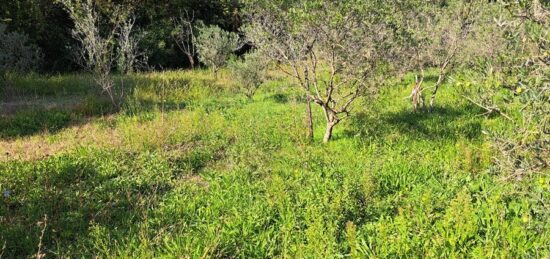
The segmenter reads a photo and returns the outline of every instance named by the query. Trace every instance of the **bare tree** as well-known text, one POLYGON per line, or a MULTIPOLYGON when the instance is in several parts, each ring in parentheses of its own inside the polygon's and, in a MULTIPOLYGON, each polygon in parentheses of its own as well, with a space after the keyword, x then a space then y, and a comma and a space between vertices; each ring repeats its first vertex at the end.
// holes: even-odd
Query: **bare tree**
POLYGON ((194 11, 190 15, 187 11, 178 18, 173 19, 173 23, 175 28, 171 35, 179 49, 185 54, 192 69, 195 67, 195 57, 197 53, 195 45, 196 37, 196 23, 203 24, 199 21, 196 21, 194 11))
MULTIPOLYGON (((334 127, 351 114, 354 101, 366 94, 372 94, 376 88, 380 85, 383 78, 381 71, 386 67, 385 56, 388 52, 381 49, 388 46, 382 42, 388 41, 391 36, 384 24, 365 19, 363 5, 357 2, 349 3, 319 1, 314 9, 305 10, 299 15, 306 15, 305 19, 294 19, 285 12, 266 9, 262 6, 255 10, 251 18, 251 25, 246 30, 247 36, 261 53, 276 61, 282 71, 288 75, 296 79, 306 95, 308 103, 308 127, 311 132, 313 125, 309 105, 310 101, 317 104, 322 108, 326 123, 326 129, 323 139, 324 143, 331 141, 334 127)), ((298 4, 297 8, 303 7, 298 4)))
MULTIPOLYGON (((92 0, 59 0, 69 14, 74 24, 72 35, 78 41, 80 45, 77 62, 94 75, 94 80, 108 96, 115 107, 119 108, 119 103, 117 99, 121 98, 123 94, 123 89, 117 94, 114 88, 115 84, 111 74, 111 71, 120 54, 125 55, 127 65, 128 58, 133 59, 130 55, 129 48, 123 44, 132 44, 129 38, 133 25, 133 19, 126 20, 129 16, 128 10, 118 7, 109 14, 110 18, 110 23, 103 23, 102 17, 92 0), (120 35, 129 39, 125 42, 122 38, 122 46, 126 47, 125 53, 120 53, 116 51, 120 35)), ((131 46, 132 49, 136 46, 131 46)))
POLYGON ((117 53, 118 57, 117 62, 118 70, 124 74, 128 74, 133 72, 137 69, 143 69, 147 67, 147 53, 139 48, 139 41, 143 38, 143 34, 135 34, 134 30, 136 18, 134 16, 130 16, 121 22, 119 29, 117 40, 118 40, 117 53))

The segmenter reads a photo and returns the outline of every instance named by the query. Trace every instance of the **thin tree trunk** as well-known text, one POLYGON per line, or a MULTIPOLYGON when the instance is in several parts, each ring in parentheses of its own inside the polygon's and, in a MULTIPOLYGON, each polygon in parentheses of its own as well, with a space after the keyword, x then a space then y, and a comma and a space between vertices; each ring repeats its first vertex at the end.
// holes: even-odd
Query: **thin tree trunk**
POLYGON ((424 104, 424 102, 422 94, 422 86, 424 78, 423 73, 423 71, 421 76, 416 75, 415 80, 415 85, 412 90, 411 95, 411 99, 414 111, 417 111, 418 107, 422 108, 424 104))
POLYGON ((314 137, 314 130, 312 114, 311 103, 311 99, 308 95, 307 99, 306 110, 306 119, 307 129, 306 138, 310 140, 311 141, 313 141, 314 137))
POLYGON ((187 57, 191 67, 191 69, 194 69, 195 65, 195 63, 193 55, 192 55, 189 53, 185 53, 187 57))
POLYGON ((339 119, 337 117, 335 112, 329 108, 327 104, 323 104, 322 107, 325 114, 325 118, 327 123, 326 128, 325 134, 323 139, 323 143, 328 143, 332 138, 333 130, 334 126, 338 124, 339 123, 339 119))
POLYGON ((440 74, 437 81, 433 91, 431 95, 430 102, 430 108, 433 108, 435 104, 435 101, 438 90, 440 87, 445 77, 445 75, 444 74, 440 74))
POLYGON ((113 106, 118 109, 118 105, 116 101, 115 100, 114 94, 110 88, 109 90, 108 88, 107 93, 111 101, 113 106))
POLYGON ((327 122, 327 124, 325 134, 323 139, 323 143, 327 143, 332 139, 333 129, 336 124, 337 123, 330 121, 332 122, 327 122))

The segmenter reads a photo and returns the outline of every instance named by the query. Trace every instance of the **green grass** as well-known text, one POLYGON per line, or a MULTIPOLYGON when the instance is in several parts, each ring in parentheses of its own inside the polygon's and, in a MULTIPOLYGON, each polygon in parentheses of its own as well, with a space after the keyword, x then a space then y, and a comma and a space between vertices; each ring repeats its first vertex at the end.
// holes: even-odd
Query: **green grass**
MULTIPOLYGON (((502 127, 506 120, 476 116, 483 112, 463 100, 448 85, 442 89, 437 108, 431 112, 413 112, 405 97, 410 89, 403 84, 386 87, 375 100, 358 100, 354 117, 336 127, 334 141, 326 145, 320 144, 324 128, 320 109, 315 106, 316 140, 309 144, 304 138, 304 106, 299 92, 283 79, 269 82, 251 102, 234 91, 228 78, 213 80, 206 71, 158 73, 134 76, 123 111, 105 116, 100 112, 87 115, 78 111, 45 110, 40 113, 21 113, 3 119, 11 122, 10 130, 0 130, 4 143, 32 141, 43 136, 52 144, 67 142, 75 134, 87 135, 112 132, 117 134, 94 136, 98 138, 116 138, 117 145, 74 144, 74 148, 45 157, 33 159, 8 159, 0 163, 0 190, 10 190, 0 201, 0 246, 6 258, 36 256, 44 229, 41 251, 50 257, 264 257, 304 257, 311 258, 354 257, 454 257, 546 257, 550 255, 549 212, 547 202, 550 194, 547 174, 532 175, 518 181, 505 181, 491 166, 493 151, 482 133, 495 125, 502 127), (74 132, 69 129, 76 120, 98 131, 74 132)), ((85 93, 77 85, 74 95, 85 93)))

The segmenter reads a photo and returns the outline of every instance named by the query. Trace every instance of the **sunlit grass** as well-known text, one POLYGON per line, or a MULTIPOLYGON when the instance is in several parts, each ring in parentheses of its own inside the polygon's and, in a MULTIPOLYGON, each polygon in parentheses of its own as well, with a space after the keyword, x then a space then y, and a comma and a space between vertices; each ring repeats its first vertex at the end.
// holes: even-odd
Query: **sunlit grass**
MULTIPOLYGON (((445 85, 435 110, 415 112, 405 98, 409 93, 410 80, 384 88, 376 99, 364 98, 357 102, 353 117, 336 127, 334 141, 326 145, 321 144, 324 123, 320 109, 314 105, 316 136, 312 144, 304 138, 304 107, 301 94, 289 80, 278 77, 264 85, 252 101, 235 91, 230 78, 224 73, 215 81, 208 70, 139 74, 126 78, 128 90, 122 111, 86 115, 76 110, 54 111, 68 113, 69 121, 51 131, 43 120, 30 121, 38 130, 21 134, 14 133, 0 141, 0 152, 11 153, 0 161, 0 190, 10 192, 0 199, 0 245, 6 242, 5 257, 32 256, 35 252, 42 228, 36 223, 49 215, 43 243, 49 256, 56 257, 242 257, 384 257, 543 257, 549 254, 549 225, 547 205, 549 176, 543 174, 512 182, 503 181, 491 168, 492 152, 482 130, 495 126, 504 127, 507 120, 477 116, 481 111, 461 98, 456 89, 445 85)), ((15 125, 13 117, 5 118, 6 125, 15 125)), ((69 93, 77 96, 87 91, 76 90, 69 93)), ((55 112, 45 110, 46 118, 55 112)))

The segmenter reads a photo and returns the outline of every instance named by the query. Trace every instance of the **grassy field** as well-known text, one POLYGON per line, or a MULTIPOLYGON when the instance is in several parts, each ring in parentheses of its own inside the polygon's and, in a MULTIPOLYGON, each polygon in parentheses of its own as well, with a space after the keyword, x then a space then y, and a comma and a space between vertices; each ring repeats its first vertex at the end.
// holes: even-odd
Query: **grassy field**
POLYGON ((437 108, 430 112, 414 112, 406 98, 410 91, 411 77, 383 89, 375 100, 363 99, 357 102, 354 116, 336 127, 334 141, 326 145, 320 143, 325 128, 320 108, 315 107, 316 139, 312 144, 304 139, 304 104, 300 93, 285 79, 273 79, 251 100, 236 92, 227 74, 215 81, 208 71, 177 71, 116 78, 127 87, 122 111, 113 112, 107 100, 98 96, 89 77, 81 75, 43 77, 32 75, 15 81, 16 92, 25 97, 11 100, 9 112, 0 118, 0 247, 0 257, 32 257, 43 254, 49 257, 118 257, 129 258, 170 257, 281 257, 288 258, 381 257, 503 258, 522 257, 544 258, 550 256, 549 176, 545 173, 508 181, 491 167, 493 152, 483 131, 507 127, 503 118, 478 116, 484 112, 464 101, 453 87, 445 86, 440 95, 437 108))

